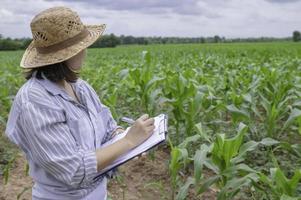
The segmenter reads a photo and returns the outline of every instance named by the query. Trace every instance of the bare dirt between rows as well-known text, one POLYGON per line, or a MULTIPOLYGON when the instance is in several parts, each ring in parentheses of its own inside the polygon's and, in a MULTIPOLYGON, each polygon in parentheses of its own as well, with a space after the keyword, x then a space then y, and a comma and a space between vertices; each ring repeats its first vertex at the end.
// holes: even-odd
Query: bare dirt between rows
MULTIPOLYGON (((169 153, 167 149, 161 148, 155 151, 155 160, 151 160, 148 156, 142 157, 136 160, 132 160, 119 167, 119 174, 121 175, 119 179, 114 178, 108 181, 108 191, 110 199, 117 200, 171 200, 171 189, 168 168, 169 153)), ((22 192, 24 188, 28 188, 21 197, 20 200, 31 200, 31 188, 33 184, 31 177, 25 175, 25 165, 26 161, 20 152, 15 164, 15 165, 11 171, 8 183, 3 186, 3 177, 0 176, 0 200, 16 200, 18 194, 22 192)), ((215 192, 211 191, 207 192, 201 197, 195 197, 191 189, 188 199, 191 200, 203 199, 201 200, 211 200, 215 199, 215 192)))

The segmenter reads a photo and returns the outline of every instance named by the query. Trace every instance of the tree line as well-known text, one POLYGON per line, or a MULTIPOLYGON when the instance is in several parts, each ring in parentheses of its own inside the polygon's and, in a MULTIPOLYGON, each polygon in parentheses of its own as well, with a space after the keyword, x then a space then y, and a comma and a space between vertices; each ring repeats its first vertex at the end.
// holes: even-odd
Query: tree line
MULTIPOLYGON (((152 37, 139 37, 120 35, 122 36, 117 36, 113 34, 109 34, 101 36, 96 42, 91 45, 92 48, 115 47, 118 45, 129 45, 136 44, 140 45, 157 44, 173 44, 196 43, 221 43, 244 42, 261 42, 284 41, 288 41, 301 42, 301 35, 300 31, 293 31, 292 37, 280 38, 267 37, 251 38, 231 38, 233 39, 223 37, 216 35, 212 37, 162 37, 158 36, 152 37)), ((5 38, 0 33, 0 50, 13 50, 26 49, 32 40, 31 38, 21 38, 13 39, 9 37, 5 38)))

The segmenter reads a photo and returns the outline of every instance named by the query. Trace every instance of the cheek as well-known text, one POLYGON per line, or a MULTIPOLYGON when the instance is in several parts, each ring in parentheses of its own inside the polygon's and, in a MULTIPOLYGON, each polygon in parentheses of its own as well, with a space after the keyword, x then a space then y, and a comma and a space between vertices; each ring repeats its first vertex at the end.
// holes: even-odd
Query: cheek
POLYGON ((67 61, 66 60, 66 64, 67 64, 69 68, 76 70, 76 69, 80 69, 82 65, 83 61, 83 59, 71 59, 67 61))
POLYGON ((79 61, 72 63, 71 67, 70 65, 69 67, 75 70, 77 70, 81 68, 82 63, 79 61))

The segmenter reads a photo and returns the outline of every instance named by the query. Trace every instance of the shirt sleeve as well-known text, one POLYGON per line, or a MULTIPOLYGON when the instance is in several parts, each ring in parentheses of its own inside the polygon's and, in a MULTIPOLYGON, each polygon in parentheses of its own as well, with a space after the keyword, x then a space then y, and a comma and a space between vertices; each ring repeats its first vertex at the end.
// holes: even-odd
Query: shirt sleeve
POLYGON ((20 121, 28 142, 28 147, 29 147, 32 160, 38 164, 58 180, 64 183, 72 188, 76 188, 89 185, 93 182, 93 178, 97 173, 97 167, 96 152, 92 150, 84 150, 76 144, 75 140, 72 136, 66 122, 66 118, 64 112, 35 105, 31 103, 27 103, 22 111, 20 115, 20 121))
POLYGON ((9 140, 15 144, 19 146, 22 145, 18 137, 17 139, 17 136, 16 131, 17 133, 16 126, 17 122, 20 114, 21 108, 17 102, 17 101, 14 100, 11 107, 8 117, 6 125, 5 133, 9 140))

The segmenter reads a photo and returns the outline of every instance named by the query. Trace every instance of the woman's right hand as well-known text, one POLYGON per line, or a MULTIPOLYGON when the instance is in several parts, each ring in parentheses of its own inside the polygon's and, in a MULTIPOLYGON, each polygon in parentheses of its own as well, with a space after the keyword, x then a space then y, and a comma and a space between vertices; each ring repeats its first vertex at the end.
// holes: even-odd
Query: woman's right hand
POLYGON ((125 137, 125 138, 132 148, 136 147, 144 141, 151 136, 155 128, 154 123, 154 118, 149 118, 148 114, 145 114, 143 115, 137 119, 129 130, 125 137))

